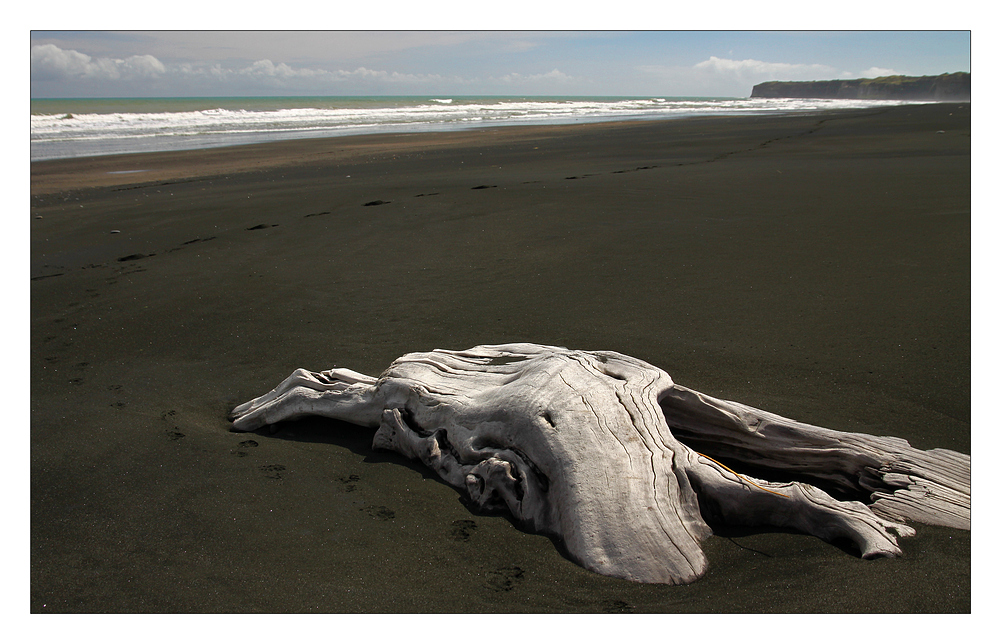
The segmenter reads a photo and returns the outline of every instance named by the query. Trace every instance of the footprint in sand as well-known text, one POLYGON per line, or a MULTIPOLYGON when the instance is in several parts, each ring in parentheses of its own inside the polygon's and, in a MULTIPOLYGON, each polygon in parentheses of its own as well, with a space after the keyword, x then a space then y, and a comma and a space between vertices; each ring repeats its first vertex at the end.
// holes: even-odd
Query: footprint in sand
POLYGON ((659 167, 658 165, 652 165, 650 166, 642 166, 630 169, 622 170, 618 170, 611 173, 615 174, 627 173, 631 172, 653 169, 659 167))
POLYGON ((496 592, 506 592, 512 590, 524 580, 524 572, 520 567, 514 566, 509 566, 485 573, 486 578, 485 583, 488 588, 496 592))
POLYGON ((605 613, 630 613, 634 611, 633 607, 627 602, 620 600, 612 600, 603 606, 601 611, 605 613))
MULTIPOLYGON (((119 392, 123 389, 122 385, 115 384, 107 386, 107 390, 113 392, 119 392)), ((119 409, 123 408, 127 405, 122 401, 120 400, 110 404, 111 407, 119 409)))
MULTIPOLYGON (((179 431, 179 427, 173 425, 172 429, 168 429, 166 433, 169 440, 178 440, 186 436, 185 434, 179 431)), ((175 416, 177 412, 171 409, 161 413, 161 420, 172 424, 171 419, 175 416)), ((118 403, 122 406, 125 404, 118 403)))
POLYGON ((466 542, 470 540, 472 534, 477 528, 477 524, 471 520, 456 520, 451 523, 452 528, 449 537, 452 540, 458 542, 466 542))
POLYGON ((240 449, 232 449, 230 452, 238 457, 245 457, 249 455, 248 451, 239 450, 241 449, 254 448, 258 447, 259 443, 254 440, 251 439, 242 441, 237 445, 240 449))
POLYGON ((263 472, 266 478, 282 480, 281 472, 286 470, 285 466, 278 464, 271 465, 263 465, 259 467, 259 470, 263 472))
POLYGON ((197 243, 209 241, 217 238, 213 236, 211 237, 201 238, 197 238, 184 242, 179 246, 170 249, 166 252, 173 252, 184 249, 187 246, 197 243))
POLYGON ((345 477, 340 477, 339 480, 344 486, 344 492, 352 492, 357 488, 355 483, 359 481, 359 476, 355 474, 351 474, 345 477))
POLYGON ((396 516, 394 511, 384 506, 369 506, 362 509, 370 516, 378 520, 385 521, 393 519, 396 516))

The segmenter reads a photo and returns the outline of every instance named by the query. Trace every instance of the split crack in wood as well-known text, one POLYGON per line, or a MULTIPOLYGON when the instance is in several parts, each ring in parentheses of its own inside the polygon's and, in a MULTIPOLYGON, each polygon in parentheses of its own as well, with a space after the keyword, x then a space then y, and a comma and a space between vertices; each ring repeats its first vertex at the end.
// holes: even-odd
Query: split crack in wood
POLYGON ((378 379, 340 367, 316 373, 300 368, 270 392, 233 409, 233 430, 250 431, 278 422, 315 414, 377 429, 372 445, 422 462, 484 511, 506 511, 524 529, 556 537, 574 561, 593 572, 648 583, 688 584, 706 573, 707 560, 699 544, 712 533, 710 525, 766 526, 798 530, 830 541, 846 538, 855 544, 864 558, 901 555, 896 538, 916 533, 904 521, 971 529, 970 456, 943 449, 917 450, 900 438, 840 432, 806 424, 738 403, 717 399, 674 384, 667 372, 640 360, 610 351, 581 351, 524 343, 480 346, 464 351, 437 350, 400 356, 378 379), (721 461, 784 478, 805 478, 812 482, 770 482, 737 472, 721 461), (868 500, 836 500, 831 492, 868 500))

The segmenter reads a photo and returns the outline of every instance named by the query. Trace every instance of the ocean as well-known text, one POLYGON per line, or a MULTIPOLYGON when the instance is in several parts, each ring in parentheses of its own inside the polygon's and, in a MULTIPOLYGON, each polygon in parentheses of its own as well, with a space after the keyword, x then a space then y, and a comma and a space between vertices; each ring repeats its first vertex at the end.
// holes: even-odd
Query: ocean
POLYGON ((327 97, 31 99, 30 161, 143 152, 208 148, 289 139, 375 133, 433 131, 507 125, 578 123, 630 119, 678 118, 705 115, 731 115, 794 112, 893 105, 903 101, 668 97, 327 97))

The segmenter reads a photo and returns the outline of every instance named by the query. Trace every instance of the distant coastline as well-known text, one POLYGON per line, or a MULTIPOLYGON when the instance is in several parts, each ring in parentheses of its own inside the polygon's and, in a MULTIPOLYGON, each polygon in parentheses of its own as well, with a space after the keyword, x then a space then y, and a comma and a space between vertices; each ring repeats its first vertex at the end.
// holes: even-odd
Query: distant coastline
POLYGON ((935 76, 889 76, 867 79, 811 81, 770 81, 754 86, 750 98, 771 98, 876 99, 966 102, 971 100, 971 73, 957 72, 935 76))

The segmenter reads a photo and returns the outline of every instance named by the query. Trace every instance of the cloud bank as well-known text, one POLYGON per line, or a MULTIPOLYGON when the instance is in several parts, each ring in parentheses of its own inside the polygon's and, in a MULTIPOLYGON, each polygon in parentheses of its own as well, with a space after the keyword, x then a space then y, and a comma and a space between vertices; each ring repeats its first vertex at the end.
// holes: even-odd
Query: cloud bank
MULTIPOLYGON (((614 69, 612 79, 592 75, 603 73, 590 65, 581 72, 567 73, 556 67, 547 72, 495 71, 480 76, 434 73, 417 73, 358 66, 352 69, 326 68, 316 61, 298 66, 265 58, 251 62, 164 62, 151 54, 137 54, 122 58, 96 57, 51 43, 31 47, 31 81, 33 97, 335 95, 429 95, 438 94, 577 95, 600 94, 680 96, 749 96, 754 84, 771 80, 809 80, 884 76, 901 72, 874 66, 856 74, 821 64, 799 64, 712 56, 688 66, 645 65, 614 69)), ((524 42, 514 41, 513 49, 531 49, 524 42)))
POLYGON ((346 94, 455 91, 477 92, 497 88, 512 92, 538 90, 572 83, 575 78, 556 69, 544 73, 530 74, 511 72, 498 77, 474 78, 430 73, 408 73, 359 67, 349 70, 299 66, 263 59, 244 66, 227 67, 219 63, 185 62, 171 65, 162 62, 152 55, 136 55, 122 59, 93 57, 75 50, 60 48, 52 43, 31 47, 31 76, 33 95, 63 96, 148 95, 258 95, 262 93, 281 94, 346 94))
POLYGON ((94 58, 74 50, 63 50, 52 44, 32 46, 31 51, 31 81, 64 80, 129 80, 155 78, 166 73, 168 69, 152 55, 133 55, 124 59, 102 58, 94 58))
POLYGON ((724 75, 758 82, 758 79, 773 80, 813 80, 818 78, 829 77, 837 73, 835 69, 825 65, 811 64, 772 63, 752 59, 740 60, 733 60, 711 56, 708 60, 695 64, 693 69, 713 74, 724 75))

